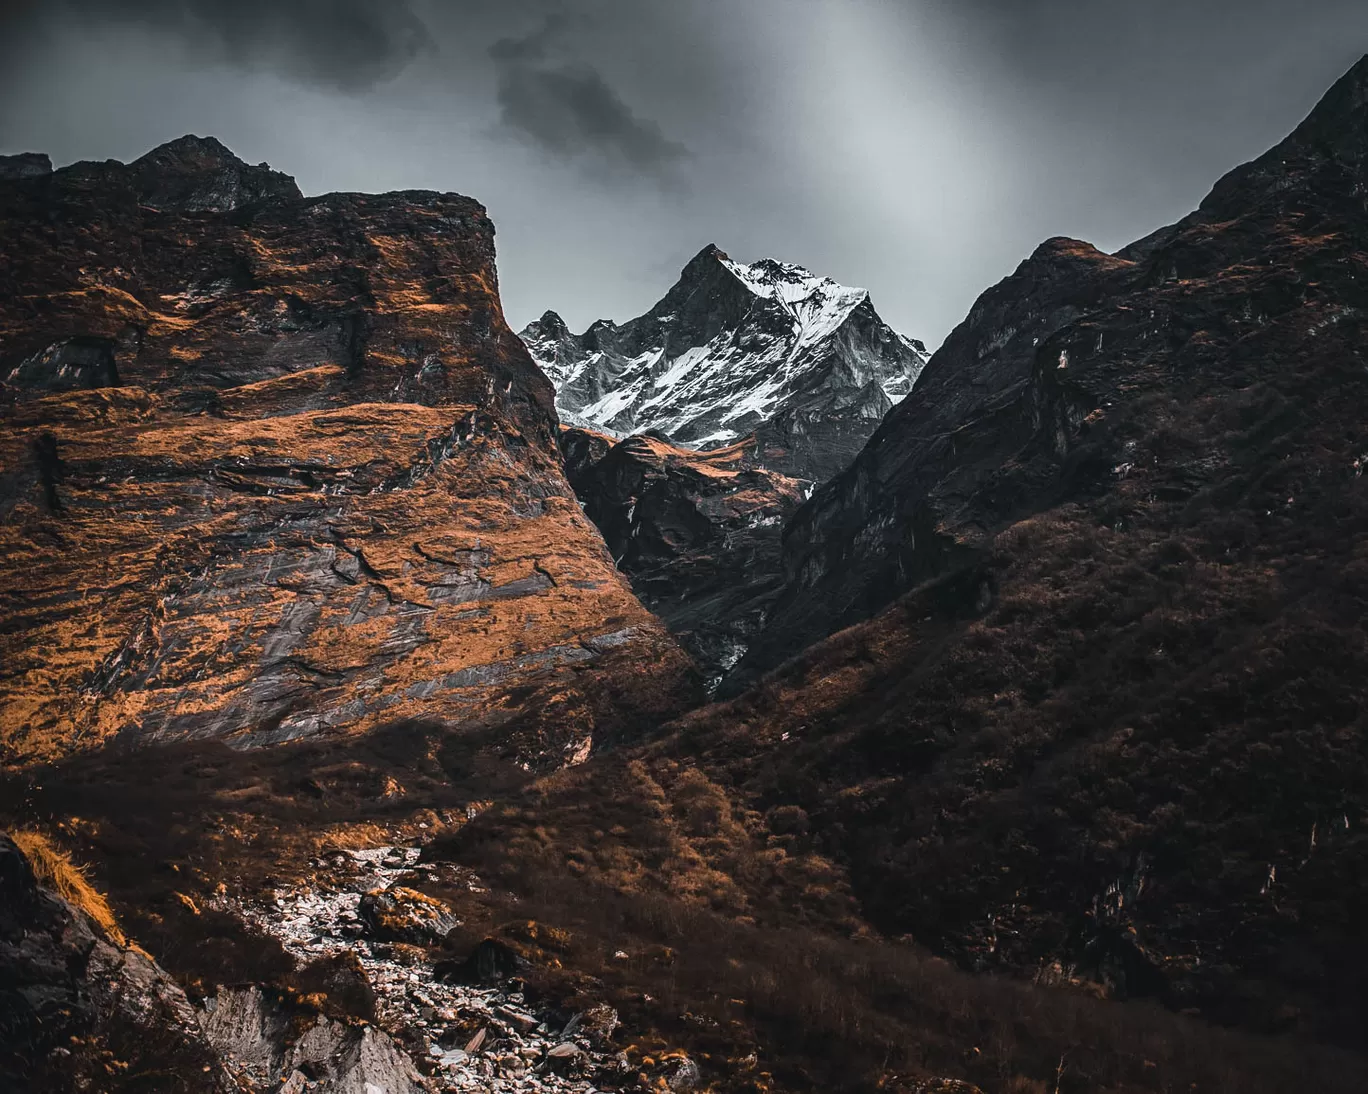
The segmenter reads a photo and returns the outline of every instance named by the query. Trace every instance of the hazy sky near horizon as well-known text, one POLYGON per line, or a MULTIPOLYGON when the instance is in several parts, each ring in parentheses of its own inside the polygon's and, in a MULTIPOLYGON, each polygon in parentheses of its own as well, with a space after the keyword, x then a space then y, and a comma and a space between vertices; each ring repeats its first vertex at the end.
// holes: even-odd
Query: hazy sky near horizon
POLYGON ((741 261, 775 256, 872 291, 875 307, 900 330, 937 345, 983 291, 1051 235, 1072 235, 1111 251, 1192 210, 1222 173, 1279 141, 1368 47, 1368 2, 1354 0, 840 0, 0 0, 0 153, 47 151, 58 165, 81 159, 131 159, 185 132, 216 136, 241 156, 293 174, 305 192, 422 188, 459 191, 483 201, 496 223, 504 307, 515 328, 553 307, 577 330, 599 317, 624 320, 650 307, 699 248, 712 241, 741 261))

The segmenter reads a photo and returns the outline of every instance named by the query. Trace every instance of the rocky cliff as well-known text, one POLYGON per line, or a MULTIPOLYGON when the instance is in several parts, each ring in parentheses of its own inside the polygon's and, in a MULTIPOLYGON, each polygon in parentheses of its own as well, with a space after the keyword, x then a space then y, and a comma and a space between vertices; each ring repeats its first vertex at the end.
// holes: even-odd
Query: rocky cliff
POLYGON ((709 689, 715 686, 746 650, 780 588, 780 550, 783 525, 810 490, 810 484, 758 467, 757 444, 753 438, 725 448, 703 451, 678 447, 649 434, 618 441, 585 429, 565 428, 560 436, 569 478, 588 515, 602 531, 610 551, 642 601, 663 620, 703 669, 709 689))
POLYGON ((29 858, 8 835, 0 831, 0 1083, 16 1094, 87 1090, 119 1092, 150 1088, 183 1094, 240 1094, 241 1090, 205 1036, 185 992, 146 954, 107 931, 49 886, 40 884, 29 858))
POLYGON ((695 256, 663 299, 646 314, 622 324, 602 320, 577 337, 553 311, 520 332, 536 360, 557 387, 556 404, 566 422, 623 434, 655 431, 676 444, 702 448, 725 447, 750 434, 757 436, 757 454, 766 467, 790 476, 822 480, 845 467, 891 406, 908 392, 925 362, 924 346, 893 331, 878 316, 865 290, 846 287, 794 265, 768 260, 742 265, 711 245, 695 256))
POLYGON ((564 481, 555 445, 552 390, 501 318, 490 224, 481 206, 463 196, 422 192, 304 198, 287 175, 242 163, 215 141, 184 137, 130 164, 82 162, 55 172, 11 169, 0 183, 0 567, 0 743, 8 760, 55 756, 115 739, 148 743, 217 737, 244 749, 420 717, 456 730, 515 722, 530 763, 550 762, 688 699, 687 660, 626 586, 564 481))

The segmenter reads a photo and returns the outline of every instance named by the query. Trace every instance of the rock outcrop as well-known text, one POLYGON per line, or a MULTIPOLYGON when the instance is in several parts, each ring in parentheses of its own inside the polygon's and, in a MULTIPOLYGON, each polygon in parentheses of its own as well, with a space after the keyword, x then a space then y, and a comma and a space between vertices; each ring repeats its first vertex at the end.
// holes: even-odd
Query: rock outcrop
POLYGON ((49 757, 116 738, 147 743, 217 737, 248 748, 417 717, 456 728, 514 720, 529 735, 526 762, 537 763, 685 704, 694 686, 686 658, 628 589, 564 480, 556 448, 552 389, 504 322, 498 301, 491 226, 481 206, 463 196, 424 192, 303 198, 288 175, 242 163, 215 141, 184 137, 132 163, 80 163, 49 174, 8 171, 0 187, 0 620, 0 748, 9 760, 49 757))
POLYGON ((685 267, 678 282, 648 313, 625 323, 599 322, 575 337, 554 311, 520 332, 536 360, 556 386, 558 408, 564 422, 617 434, 656 432, 675 444, 704 448, 726 447, 752 434, 763 466, 790 476, 822 480, 846 466, 894 403, 907 394, 925 362, 925 346, 890 329, 878 315, 865 290, 845 287, 795 265, 768 260, 742 265, 709 245, 685 267))
POLYGON ((649 433, 619 441, 585 429, 565 428, 560 435, 569 478, 588 515, 600 529, 620 569, 630 577, 637 596, 661 618, 702 667, 711 689, 736 662, 762 624, 780 585, 780 552, 783 523, 797 508, 812 485, 757 466, 757 445, 753 438, 725 448, 704 451, 682 448, 649 433))
POLYGON ((220 987, 206 1003, 204 1025, 208 1039, 252 1089, 277 1094, 367 1094, 368 1084, 392 1094, 469 1091, 496 1094, 581 1094, 590 1088, 615 1089, 625 1079, 612 1035, 617 1013, 603 1004, 570 1013, 528 999, 524 978, 533 967, 507 946, 489 938, 476 945, 463 963, 441 958, 430 931, 403 929, 401 944, 388 932, 356 934, 357 921, 368 921, 367 901, 374 893, 404 893, 409 910, 431 908, 436 901, 419 890, 461 882, 470 887, 477 879, 444 865, 419 863, 421 848, 380 847, 339 852, 316 862, 310 882, 277 891, 268 904, 223 900, 309 966, 345 959, 374 994, 369 1019, 309 1009, 310 999, 289 999, 258 986, 220 987))
POLYGON ((14 155, 0 156, 0 181, 4 181, 45 176, 52 173, 52 165, 50 159, 46 154, 36 153, 22 153, 14 155))
POLYGON ((82 912, 38 882, 28 859, 9 837, 0 832, 0 1087, 15 1094, 92 1090, 115 1092, 154 1089, 176 1094, 228 1094, 239 1090, 200 1028, 197 1015, 181 988, 144 952, 106 937, 82 912))
POLYGON ((207 1002, 203 1023, 205 1037, 226 1062, 243 1089, 254 1094, 371 1094, 374 1090, 393 1094, 431 1094, 432 1088, 410 1059, 387 1034, 372 1027, 337 1021, 323 1015, 301 1016, 253 985, 245 988, 222 988, 207 1002))

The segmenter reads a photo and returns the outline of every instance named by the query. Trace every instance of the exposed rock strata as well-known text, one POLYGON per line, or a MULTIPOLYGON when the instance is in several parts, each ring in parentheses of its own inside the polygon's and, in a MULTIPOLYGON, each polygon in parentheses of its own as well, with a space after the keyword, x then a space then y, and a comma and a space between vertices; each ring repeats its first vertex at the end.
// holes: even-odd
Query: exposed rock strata
POLYGON ((215 141, 183 138, 129 165, 93 162, 0 183, 0 411, 6 420, 0 444, 0 745, 11 758, 50 756, 122 736, 148 742, 217 737, 247 748, 416 716, 455 726, 557 711, 556 739, 536 746, 549 762, 646 714, 675 708, 690 695, 687 663, 658 622, 637 603, 566 486, 555 448, 552 391, 501 318, 489 220, 473 200, 428 192, 302 198, 287 175, 241 163, 215 141))

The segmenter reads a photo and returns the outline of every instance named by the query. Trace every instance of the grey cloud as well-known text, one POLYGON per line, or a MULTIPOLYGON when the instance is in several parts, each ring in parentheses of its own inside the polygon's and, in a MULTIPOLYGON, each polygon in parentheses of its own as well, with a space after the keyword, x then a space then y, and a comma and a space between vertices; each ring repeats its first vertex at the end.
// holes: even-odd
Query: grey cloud
POLYGON ((500 39, 488 50, 498 69, 498 100, 503 130, 546 153, 565 159, 592 159, 600 163, 616 163, 643 172, 664 176, 690 154, 685 145, 667 138, 657 122, 637 115, 595 66, 582 61, 558 60, 554 49, 567 22, 555 18, 525 37, 500 39))
POLYGON ((394 77, 432 43, 426 26, 406 0, 47 0, 19 0, 18 5, 6 5, 0 36, 12 42, 72 20, 138 27, 171 35, 217 59, 245 67, 269 69, 296 81, 350 91, 364 90, 394 77))
MULTIPOLYGON (((127 27, 175 37, 199 54, 249 70, 269 71, 299 84, 349 92, 366 91, 393 78, 441 40, 445 64, 468 64, 470 47, 493 36, 494 27, 542 16, 538 29, 521 36, 499 38, 487 51, 495 71, 495 95, 501 132, 554 157, 664 178, 689 154, 684 145, 667 137, 657 122, 636 112, 596 65, 571 48, 572 33, 588 25, 584 17, 544 0, 171 0, 10 0, 0 11, 0 53, 19 54, 45 33, 57 38, 73 26, 99 24, 127 27)), ((594 7, 580 2, 577 11, 594 7)))

